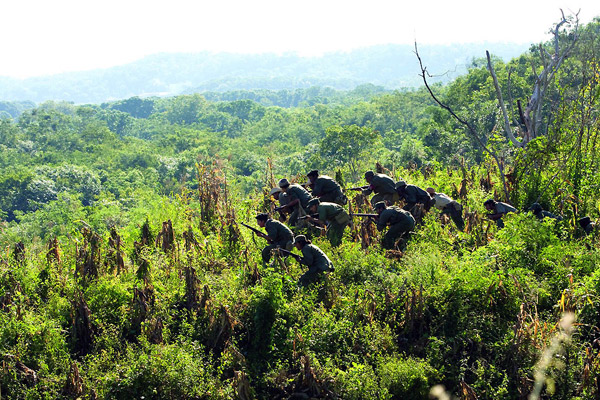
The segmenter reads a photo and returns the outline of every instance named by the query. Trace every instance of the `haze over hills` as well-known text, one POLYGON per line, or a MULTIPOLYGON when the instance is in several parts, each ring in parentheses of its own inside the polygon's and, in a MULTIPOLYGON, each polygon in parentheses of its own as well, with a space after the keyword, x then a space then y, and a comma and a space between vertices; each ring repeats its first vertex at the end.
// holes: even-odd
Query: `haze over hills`
MULTIPOLYGON (((132 63, 105 69, 67 73, 23 79, 0 77, 0 101, 32 101, 37 103, 49 100, 62 100, 77 103, 98 103, 137 96, 168 96, 194 92, 269 89, 273 90, 307 88, 314 86, 323 86, 346 91, 362 84, 369 83, 391 89, 414 87, 421 85, 418 66, 412 45, 379 45, 342 53, 328 53, 319 57, 302 57, 295 54, 261 54, 257 55, 222 53, 165 53, 149 56, 132 63)), ((474 58, 484 57, 486 50, 507 61, 527 50, 528 44, 486 43, 482 44, 426 45, 419 46, 419 51, 430 72, 434 74, 440 74, 439 81, 446 82, 463 73, 474 58)))

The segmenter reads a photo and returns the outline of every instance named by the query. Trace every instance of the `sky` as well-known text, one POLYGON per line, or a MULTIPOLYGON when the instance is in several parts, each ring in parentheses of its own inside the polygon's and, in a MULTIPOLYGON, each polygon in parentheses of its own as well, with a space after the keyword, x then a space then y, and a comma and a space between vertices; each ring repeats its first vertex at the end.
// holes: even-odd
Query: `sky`
POLYGON ((427 1, 385 0, 159 0, 4 0, 0 6, 0 76, 20 78, 109 67, 134 61, 148 55, 166 52, 189 52, 280 53, 293 52, 303 56, 313 56, 334 51, 345 51, 378 44, 438 44, 485 42, 536 43, 549 39, 548 31, 561 17, 560 8, 567 14, 579 12, 579 20, 585 24, 600 13, 600 0, 502 0, 495 2, 476 0, 431 0, 427 1))

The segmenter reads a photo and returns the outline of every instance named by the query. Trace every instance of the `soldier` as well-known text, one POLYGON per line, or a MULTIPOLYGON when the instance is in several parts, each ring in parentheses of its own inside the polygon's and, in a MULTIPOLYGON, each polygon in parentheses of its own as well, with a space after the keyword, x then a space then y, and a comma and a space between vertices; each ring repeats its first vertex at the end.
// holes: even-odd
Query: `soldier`
POLYGON ((404 236, 407 240, 410 231, 414 229, 415 225, 415 220, 411 214, 407 211, 395 206, 386 207, 386 203, 382 201, 375 204, 375 210, 379 216, 377 220, 377 227, 378 231, 383 231, 387 225, 390 225, 382 241, 382 247, 385 249, 393 249, 397 240, 404 236))
POLYGON ((493 199, 489 199, 484 202, 485 208, 493 213, 487 215, 488 218, 496 222, 498 228, 504 228, 504 223, 502 219, 503 216, 509 213, 515 213, 517 210, 509 204, 502 202, 497 202, 493 199))
POLYGON ((262 259, 265 264, 269 263, 271 256, 271 251, 276 248, 282 248, 288 251, 292 249, 293 241, 293 233, 289 228, 280 222, 270 218, 269 214, 265 213, 261 213, 256 216, 257 223, 261 228, 265 228, 266 232, 263 236, 269 243, 262 251, 262 259))
POLYGON ((444 215, 449 215, 460 231, 463 231, 464 227, 464 221, 462 215, 462 205, 443 193, 436 193, 434 188, 429 187, 425 190, 431 197, 433 204, 437 209, 441 210, 440 217, 444 215))
POLYGON ((365 179, 369 184, 368 188, 362 191, 363 195, 368 196, 373 192, 377 193, 371 198, 371 205, 373 206, 380 201, 386 201, 387 205, 393 205, 399 200, 399 196, 395 188, 395 184, 393 179, 385 174, 375 173, 372 171, 367 171, 365 174, 365 179))
POLYGON ((288 223, 292 226, 297 226, 298 222, 298 217, 307 213, 305 211, 308 205, 309 200, 312 198, 309 192, 301 186, 297 184, 291 184, 287 179, 283 178, 279 182, 278 184, 282 191, 287 196, 287 201, 281 210, 290 214, 288 223))
POLYGON ((430 209, 432 203, 431 199, 429 195, 426 191, 419 187, 415 185, 406 184, 406 182, 402 181, 398 181, 395 186, 397 194, 399 195, 399 198, 405 202, 404 210, 409 211, 413 210, 417 204, 422 204, 424 209, 427 211, 430 209))
POLYGON ((584 231, 586 235, 588 235, 592 234, 595 229, 595 225, 596 226, 595 222, 592 222, 590 216, 585 216, 587 217, 579 218, 578 222, 580 226, 584 231))
POLYGON ((340 185, 331 177, 324 175, 319 175, 318 170, 312 170, 307 175, 313 188, 312 191, 312 196, 318 198, 324 202, 333 202, 342 205, 346 204, 347 200, 346 196, 342 192, 340 185))
POLYGON ((544 210, 540 204, 536 202, 531 205, 530 210, 534 215, 537 219, 542 220, 545 218, 549 218, 557 220, 562 220, 562 217, 556 215, 548 211, 544 210))
POLYGON ((327 227, 327 237, 333 247, 338 247, 341 243, 345 227, 350 223, 350 218, 348 214, 341 205, 335 203, 325 202, 321 202, 317 197, 308 202, 309 212, 311 215, 307 216, 308 220, 322 227, 327 227), (312 214, 318 214, 318 218, 313 217, 312 214))
POLYGON ((334 269, 333 264, 321 249, 314 245, 303 235, 298 235, 295 239, 294 244, 297 249, 301 251, 303 256, 297 260, 308 267, 308 271, 301 276, 298 283, 304 287, 308 286, 309 284, 318 280, 323 272, 333 271, 334 269))

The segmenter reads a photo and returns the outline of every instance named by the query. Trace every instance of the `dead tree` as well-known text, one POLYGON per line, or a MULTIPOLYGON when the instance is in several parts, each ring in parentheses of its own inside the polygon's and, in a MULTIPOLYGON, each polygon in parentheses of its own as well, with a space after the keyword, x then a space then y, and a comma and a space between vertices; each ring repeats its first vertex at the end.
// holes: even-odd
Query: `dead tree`
POLYGON ((525 128, 522 134, 522 140, 517 139, 512 129, 498 80, 492 64, 490 54, 486 50, 487 62, 488 68, 492 77, 504 121, 503 127, 506 137, 515 147, 524 148, 529 142, 537 137, 541 134, 540 130, 542 109, 547 90, 556 73, 564 61, 568 56, 577 42, 578 37, 577 33, 579 24, 578 13, 571 19, 567 18, 561 9, 562 19, 556 25, 552 31, 553 35, 553 45, 554 53, 550 54, 541 44, 539 50, 544 69, 538 74, 530 97, 524 111, 518 101, 518 107, 521 121, 525 128), (574 26, 572 39, 569 44, 561 48, 559 40, 561 27, 566 24, 574 26))

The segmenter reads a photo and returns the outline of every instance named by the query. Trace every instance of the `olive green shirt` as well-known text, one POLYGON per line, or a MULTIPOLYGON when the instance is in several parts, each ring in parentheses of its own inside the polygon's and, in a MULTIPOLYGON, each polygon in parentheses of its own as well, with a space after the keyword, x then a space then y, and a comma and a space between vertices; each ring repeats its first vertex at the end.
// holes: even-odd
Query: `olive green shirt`
POLYGON ((293 241, 293 234, 291 230, 286 226, 282 223, 276 220, 268 219, 265 225, 266 232, 268 236, 272 240, 274 245, 284 245, 288 242, 293 241))
POLYGON ((322 221, 333 221, 336 216, 341 213, 345 211, 343 207, 336 203, 323 202, 319 204, 317 209, 318 215, 318 219, 322 221))
POLYGON ((378 219, 377 223, 377 227, 378 231, 384 230, 387 225, 404 224, 405 226, 405 230, 410 230, 414 229, 415 221, 413 217, 409 212, 394 206, 391 206, 382 211, 378 219))
POLYGON ((314 183, 314 187, 312 192, 315 197, 319 197, 326 194, 335 193, 335 197, 342 196, 342 191, 340 186, 334 179, 330 177, 325 175, 321 175, 315 179, 314 183))
POLYGON ((373 191, 377 194, 394 194, 396 193, 394 180, 390 177, 384 174, 375 173, 369 184, 369 188, 362 192, 366 195, 370 195, 373 191))
POLYGON ((289 198, 289 202, 294 201, 292 200, 298 199, 302 208, 307 209, 307 203, 311 200, 312 196, 310 194, 306 189, 301 186, 297 184, 292 184, 287 188, 286 193, 289 198))
POLYGON ((310 244, 305 244, 301 251, 303 255, 302 259, 299 261, 303 264, 309 267, 309 270, 318 271, 322 271, 324 272, 330 270, 333 266, 333 264, 329 258, 325 254, 322 250, 314 245, 310 244))

